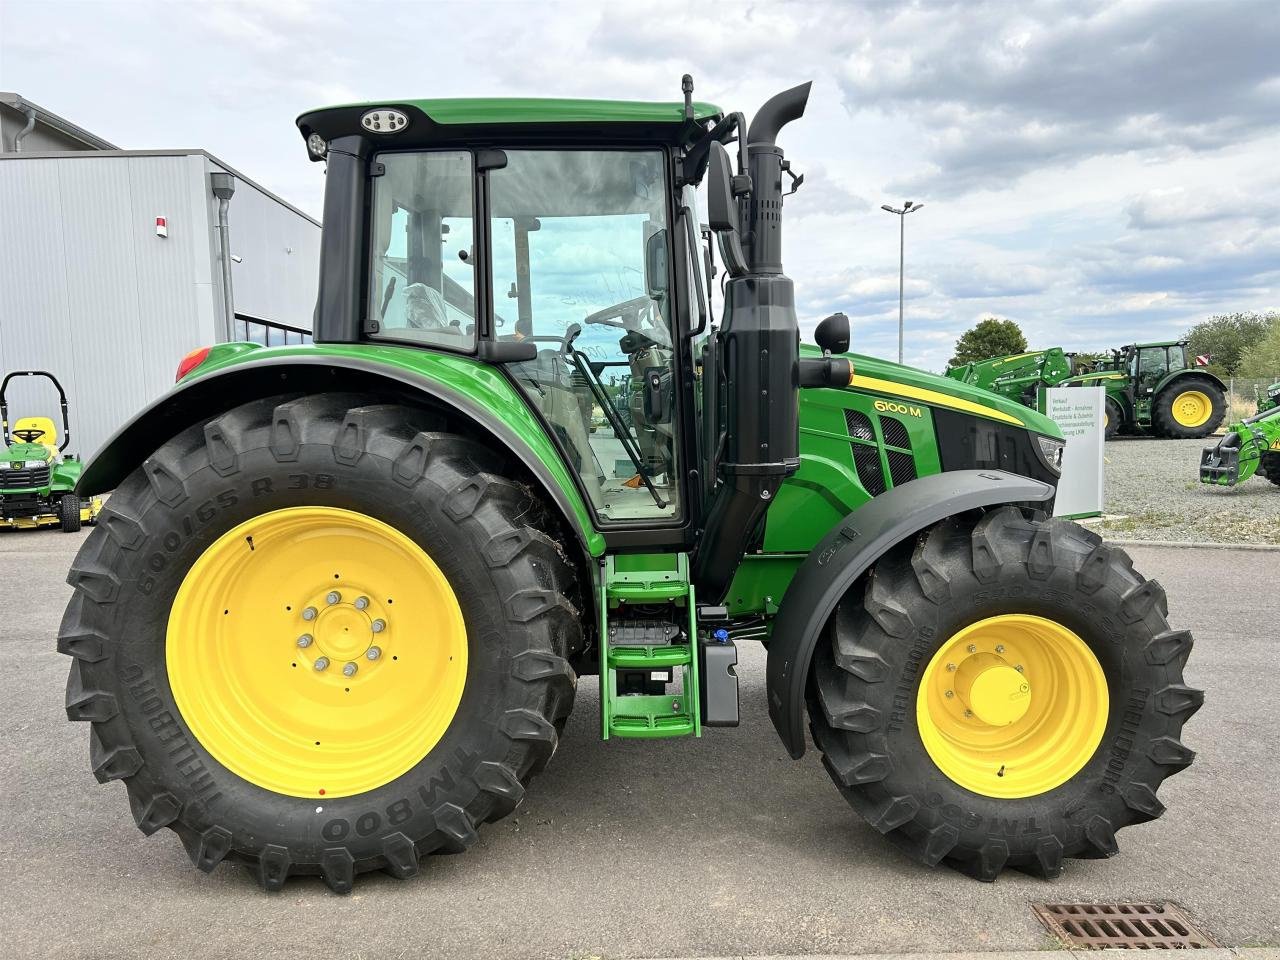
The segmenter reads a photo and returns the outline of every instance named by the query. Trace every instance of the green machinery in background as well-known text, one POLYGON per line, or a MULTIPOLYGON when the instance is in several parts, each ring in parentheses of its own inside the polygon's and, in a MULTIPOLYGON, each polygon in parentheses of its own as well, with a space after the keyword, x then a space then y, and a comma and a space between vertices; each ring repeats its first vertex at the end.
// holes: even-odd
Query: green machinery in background
POLYGON ((1222 423, 1226 409, 1226 387, 1218 377, 1188 361, 1186 340, 1132 344, 1111 352, 1111 357, 1087 371, 1073 372, 1071 356, 1057 348, 996 358, 946 370, 949 377, 980 386, 1035 408, 1040 387, 1071 386, 1102 386, 1106 389, 1105 426, 1107 440, 1119 433, 1150 432, 1157 436, 1176 439, 1195 439, 1211 435, 1222 423))
POLYGON ((12 371, 0 381, 0 431, 5 447, 0 453, 0 527, 31 528, 57 525, 65 532, 76 532, 96 518, 100 503, 93 496, 82 500, 73 492, 84 465, 73 455, 61 455, 70 442, 67 396, 57 378, 43 370, 12 371), (9 424, 8 391, 14 380, 40 376, 50 381, 58 393, 63 427, 61 443, 53 419, 42 416, 25 416, 9 424))
POLYGON ((1270 410, 1280 407, 1280 381, 1272 384, 1262 391, 1255 387, 1255 398, 1257 405, 1256 413, 1261 414, 1270 410))
POLYGON ((1205 447, 1202 452, 1199 473, 1201 482, 1218 485, 1234 486, 1247 480, 1256 473, 1280 486, 1280 406, 1272 405, 1251 418, 1232 424, 1222 438, 1214 445, 1205 447))
MULTIPOLYGON (((175 388, 124 426, 84 470, 81 493, 115 491, 73 566, 58 648, 71 657, 66 713, 91 725, 89 761, 99 781, 122 781, 141 831, 175 830, 197 868, 243 863, 268 891, 301 873, 346 892, 362 871, 413 877, 423 856, 472 846, 480 825, 509 815, 558 748, 582 677, 599 676, 599 731, 613 750, 654 750, 665 738, 702 736, 708 752, 739 722, 738 651, 758 644, 768 712, 788 754, 799 759, 812 741, 842 796, 908 857, 992 880, 1007 866, 1053 878, 1068 858, 1113 856, 1118 830, 1160 816, 1159 784, 1194 759, 1179 735, 1203 697, 1181 680, 1192 636, 1169 625, 1163 590, 1140 575, 1122 549, 1052 512, 1064 441, 1055 424, 1034 410, 975 386, 850 352, 849 318, 834 313, 802 347, 793 284, 782 270, 783 210, 800 181, 777 138, 806 108, 808 83, 772 97, 752 119, 695 101, 686 76, 683 101, 411 100, 316 109, 298 120, 311 159, 327 165, 314 345, 217 344, 184 357, 175 388)), ((644 783, 676 831, 714 830, 715 818, 683 818, 675 781, 644 783)))
POLYGON ((1059 348, 1055 347, 1042 350, 991 358, 948 368, 945 373, 948 377, 995 392, 1033 408, 1037 407, 1039 391, 1042 387, 1057 385, 1076 373, 1074 358, 1059 348))

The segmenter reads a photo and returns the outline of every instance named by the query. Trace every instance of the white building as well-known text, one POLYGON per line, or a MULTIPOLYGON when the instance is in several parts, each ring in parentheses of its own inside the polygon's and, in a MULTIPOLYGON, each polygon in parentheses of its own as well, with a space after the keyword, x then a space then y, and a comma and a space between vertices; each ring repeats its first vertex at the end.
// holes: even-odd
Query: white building
MULTIPOLYGON (((199 150, 123 151, 14 94, 0 93, 0 374, 16 369, 45 369, 59 378, 71 402, 72 451, 88 457, 128 418, 171 386, 177 362, 190 349, 231 338, 274 344, 308 340, 318 278, 319 223, 211 155, 199 150), (213 190, 232 188, 225 212, 230 251, 231 297, 227 295, 219 226, 220 202, 213 190)), ((57 414, 56 396, 45 382, 16 382, 8 397, 11 416, 57 414)))

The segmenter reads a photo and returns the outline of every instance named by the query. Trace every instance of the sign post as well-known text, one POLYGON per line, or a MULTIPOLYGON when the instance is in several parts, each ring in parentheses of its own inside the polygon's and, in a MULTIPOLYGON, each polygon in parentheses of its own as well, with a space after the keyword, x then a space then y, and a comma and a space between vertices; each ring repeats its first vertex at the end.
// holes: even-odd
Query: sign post
POLYGON ((1045 389, 1045 412, 1060 428, 1066 441, 1054 512, 1055 516, 1075 519, 1100 516, 1103 510, 1105 389, 1101 387, 1070 387, 1045 389))

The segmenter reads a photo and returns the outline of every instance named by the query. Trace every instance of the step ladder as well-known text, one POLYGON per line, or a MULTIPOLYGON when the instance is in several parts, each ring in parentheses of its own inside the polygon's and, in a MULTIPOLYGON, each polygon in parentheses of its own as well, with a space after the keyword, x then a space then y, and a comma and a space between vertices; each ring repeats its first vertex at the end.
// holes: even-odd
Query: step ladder
POLYGON ((649 738, 701 735, 700 689, 694 590, 690 580, 687 553, 631 554, 605 557, 599 585, 600 632, 601 640, 600 666, 602 737, 649 738), (619 688, 619 673, 669 674, 672 682, 679 678, 679 693, 629 693, 619 688), (638 612, 641 607, 666 609, 662 616, 638 612))

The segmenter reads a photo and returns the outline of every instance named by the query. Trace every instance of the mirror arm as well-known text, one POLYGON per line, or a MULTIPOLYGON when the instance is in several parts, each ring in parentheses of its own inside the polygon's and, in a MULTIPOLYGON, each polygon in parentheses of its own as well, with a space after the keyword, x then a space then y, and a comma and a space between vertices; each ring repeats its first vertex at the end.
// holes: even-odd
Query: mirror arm
POLYGON ((698 265, 699 248, 693 210, 686 204, 681 210, 686 229, 686 263, 693 276, 698 315, 698 326, 689 331, 689 337, 701 336, 707 326, 708 310, 701 272, 698 265))

